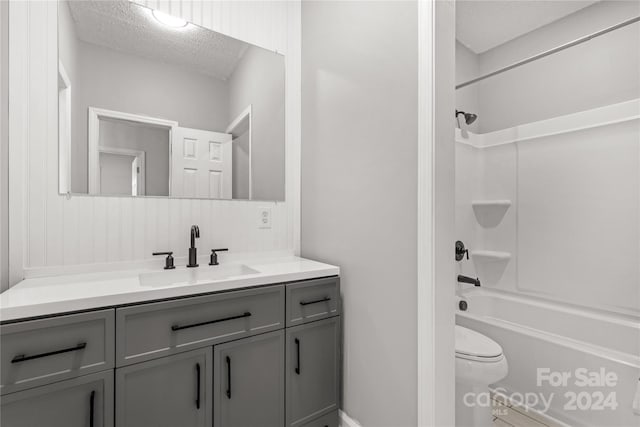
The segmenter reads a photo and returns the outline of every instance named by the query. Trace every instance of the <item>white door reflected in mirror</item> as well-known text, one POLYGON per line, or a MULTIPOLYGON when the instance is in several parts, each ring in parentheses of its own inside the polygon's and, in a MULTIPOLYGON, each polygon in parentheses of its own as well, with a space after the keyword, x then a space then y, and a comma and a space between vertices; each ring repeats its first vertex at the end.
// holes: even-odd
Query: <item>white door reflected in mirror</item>
POLYGON ((232 136, 228 134, 180 127, 175 127, 172 134, 171 175, 171 195, 177 197, 227 199, 232 199, 232 171, 233 167, 232 136))

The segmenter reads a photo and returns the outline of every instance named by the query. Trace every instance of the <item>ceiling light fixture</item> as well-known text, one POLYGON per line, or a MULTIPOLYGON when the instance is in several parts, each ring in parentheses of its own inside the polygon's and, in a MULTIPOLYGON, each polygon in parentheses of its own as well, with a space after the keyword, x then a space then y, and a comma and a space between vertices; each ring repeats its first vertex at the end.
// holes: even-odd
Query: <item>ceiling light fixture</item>
POLYGON ((188 23, 187 21, 181 18, 173 16, 158 10, 152 10, 152 14, 155 19, 162 24, 169 27, 176 28, 180 28, 185 27, 188 23))

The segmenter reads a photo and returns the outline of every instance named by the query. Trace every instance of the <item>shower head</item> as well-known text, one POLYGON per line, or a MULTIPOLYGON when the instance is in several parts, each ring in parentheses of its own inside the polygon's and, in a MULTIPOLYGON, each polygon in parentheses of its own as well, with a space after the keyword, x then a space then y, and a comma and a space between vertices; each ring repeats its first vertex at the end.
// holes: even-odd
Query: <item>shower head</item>
POLYGON ((475 114, 471 113, 467 113, 463 111, 456 110, 456 119, 460 114, 464 115, 465 121, 466 124, 469 125, 473 123, 477 118, 478 116, 475 114))

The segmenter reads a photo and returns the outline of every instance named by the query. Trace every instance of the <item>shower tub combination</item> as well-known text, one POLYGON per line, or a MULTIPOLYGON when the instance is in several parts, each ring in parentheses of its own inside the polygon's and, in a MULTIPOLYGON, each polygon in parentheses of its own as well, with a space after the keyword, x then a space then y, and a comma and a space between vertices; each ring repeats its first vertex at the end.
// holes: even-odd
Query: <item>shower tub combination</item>
POLYGON ((640 254, 640 144, 640 98, 487 133, 456 132, 456 220, 458 235, 470 248, 470 261, 460 260, 457 273, 481 279, 482 287, 469 289, 467 285, 459 285, 458 297, 466 302, 456 313, 456 323, 485 335, 497 342, 503 349, 509 368, 507 377, 491 386, 495 393, 505 394, 514 404, 539 412, 568 426, 640 427, 640 272, 637 261, 640 254))
POLYGON ((640 376, 640 318, 601 312, 531 297, 484 289, 474 289, 459 294, 458 299, 466 301, 468 309, 456 311, 456 323, 484 334, 501 344, 509 364, 509 374, 505 379, 492 386, 495 391, 511 398, 513 402, 572 426, 640 426, 640 413, 634 413, 633 402, 640 376))

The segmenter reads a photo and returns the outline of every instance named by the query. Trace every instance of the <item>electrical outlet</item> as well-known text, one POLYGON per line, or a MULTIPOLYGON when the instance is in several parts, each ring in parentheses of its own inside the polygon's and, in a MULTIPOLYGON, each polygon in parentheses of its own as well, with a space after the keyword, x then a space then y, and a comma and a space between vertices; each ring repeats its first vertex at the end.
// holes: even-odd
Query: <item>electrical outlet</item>
POLYGON ((270 229, 272 225, 271 210, 271 208, 267 207, 261 207, 258 211, 258 228, 265 229, 270 229))

